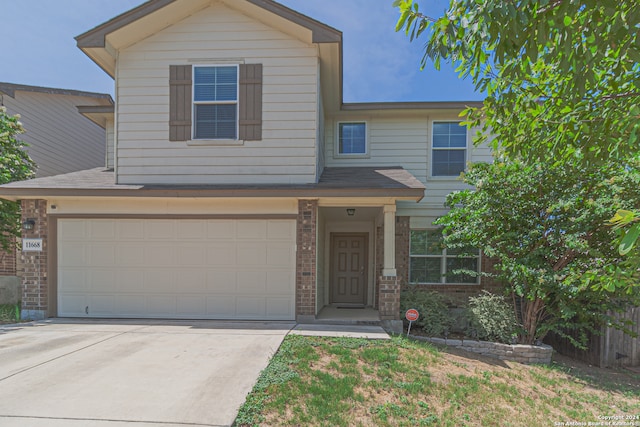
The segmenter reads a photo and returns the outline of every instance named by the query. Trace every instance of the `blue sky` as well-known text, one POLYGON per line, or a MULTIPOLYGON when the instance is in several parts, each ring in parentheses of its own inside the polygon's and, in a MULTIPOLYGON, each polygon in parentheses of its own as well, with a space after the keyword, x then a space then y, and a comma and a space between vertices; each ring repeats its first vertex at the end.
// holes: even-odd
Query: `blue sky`
MULTIPOLYGON (((399 14, 392 4, 392 0, 279 0, 282 4, 342 31, 344 44, 344 102, 478 100, 483 97, 474 91, 470 81, 459 80, 452 67, 445 64, 439 72, 429 66, 423 71, 418 70, 425 40, 410 43, 406 35, 393 31, 399 14)), ((5 82, 98 92, 113 93, 113 80, 76 47, 74 37, 140 4, 144 0, 2 0, 3 23, 0 27, 0 39, 3 45, 0 66, 0 82, 5 82)), ((449 0, 420 0, 421 6, 432 16, 440 16, 449 0)))

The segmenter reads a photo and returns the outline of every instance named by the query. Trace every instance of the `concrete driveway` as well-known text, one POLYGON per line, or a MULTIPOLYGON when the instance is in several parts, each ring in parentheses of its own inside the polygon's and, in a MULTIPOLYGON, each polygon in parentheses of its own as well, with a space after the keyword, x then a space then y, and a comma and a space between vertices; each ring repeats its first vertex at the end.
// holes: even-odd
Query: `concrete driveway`
POLYGON ((53 320, 16 327, 0 327, 0 426, 38 427, 79 426, 116 427, 131 425, 138 427, 157 426, 228 426, 234 421, 238 409, 253 386, 258 376, 294 324, 284 323, 195 321, 93 321, 53 320))

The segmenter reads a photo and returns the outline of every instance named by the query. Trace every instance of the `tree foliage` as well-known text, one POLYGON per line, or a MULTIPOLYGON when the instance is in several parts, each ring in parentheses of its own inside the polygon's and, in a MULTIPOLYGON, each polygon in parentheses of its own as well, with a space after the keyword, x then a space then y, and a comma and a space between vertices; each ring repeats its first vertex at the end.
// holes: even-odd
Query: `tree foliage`
MULTIPOLYGON (((15 137, 25 131, 19 121, 19 116, 8 115, 5 107, 0 106, 0 185, 15 181, 27 179, 32 177, 35 169, 35 165, 25 150, 25 144, 15 137)), ((20 207, 18 203, 4 200, 0 200, 0 246, 5 250, 9 248, 10 242, 10 236, 15 236, 19 235, 20 230, 19 226, 20 222, 20 207)))
POLYGON ((640 2, 633 0, 452 0, 446 15, 434 20, 422 15, 413 0, 397 0, 396 4, 402 13, 396 29, 405 29, 412 39, 418 37, 428 28, 432 29, 422 63, 431 58, 438 68, 442 60, 455 62, 462 76, 470 76, 478 90, 487 92, 484 108, 468 109, 471 123, 485 126, 480 141, 490 134, 494 136, 493 145, 530 163, 554 159, 556 163, 579 162, 589 163, 637 156, 640 129, 640 2))
MULTIPOLYGON (((613 160, 624 162, 639 155, 640 135, 640 3, 636 0, 453 0, 444 16, 434 19, 421 14, 418 5, 412 0, 395 0, 401 14, 396 30, 404 29, 413 40, 426 31, 430 32, 423 60, 423 67, 430 58, 438 68, 443 60, 457 64, 460 75, 472 79, 477 89, 488 93, 483 108, 469 108, 466 112, 470 124, 482 126, 483 132, 478 134, 477 143, 482 142, 491 134, 493 147, 532 164, 539 162, 552 166, 570 163, 590 164, 613 160)), ((621 228, 620 251, 625 254, 632 249, 640 236, 640 211, 633 211, 634 215, 616 223, 621 228)), ((634 257, 640 258, 637 250, 634 257)))
POLYGON ((607 311, 627 308, 628 303, 640 303, 639 294, 635 285, 640 279, 637 272, 628 267, 629 260, 617 252, 612 241, 616 232, 605 223, 613 207, 627 210, 633 203, 640 204, 640 164, 634 163, 632 168, 609 164, 596 167, 550 168, 529 165, 515 161, 505 162, 497 161, 492 164, 473 164, 463 176, 464 182, 476 188, 450 194, 446 202, 452 210, 436 222, 444 227, 446 246, 455 248, 479 247, 485 255, 496 260, 497 277, 505 283, 508 291, 515 297, 514 307, 523 326, 520 342, 531 343, 552 331, 563 334, 566 327, 581 331, 613 320, 607 316, 607 311))

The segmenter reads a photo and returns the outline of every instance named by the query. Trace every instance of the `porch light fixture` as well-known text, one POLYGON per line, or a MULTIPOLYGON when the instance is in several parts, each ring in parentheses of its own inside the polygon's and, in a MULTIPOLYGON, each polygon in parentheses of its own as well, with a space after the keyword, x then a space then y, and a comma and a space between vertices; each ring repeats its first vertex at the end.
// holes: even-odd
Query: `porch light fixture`
POLYGON ((354 216, 355 214, 355 210, 357 209, 353 208, 347 208, 346 211, 348 216, 354 216))
POLYGON ((29 218, 24 221, 23 220, 22 226, 23 230, 33 230, 35 225, 35 221, 33 218, 29 218))

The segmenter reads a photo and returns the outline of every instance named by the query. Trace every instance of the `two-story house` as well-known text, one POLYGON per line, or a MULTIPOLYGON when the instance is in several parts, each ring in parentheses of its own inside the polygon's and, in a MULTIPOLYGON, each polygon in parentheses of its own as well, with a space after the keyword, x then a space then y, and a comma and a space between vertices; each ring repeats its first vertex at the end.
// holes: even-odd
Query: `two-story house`
POLYGON ((115 112, 102 114, 112 146, 108 167, 0 186, 0 197, 22 201, 25 222, 33 219, 34 229, 24 231, 24 238, 41 239, 43 251, 28 252, 23 302, 24 316, 214 319, 245 319, 313 321, 325 306, 374 308, 382 321, 399 322, 400 287, 409 282, 457 292, 476 292, 483 286, 474 278, 446 274, 462 265, 480 269, 480 257, 460 258, 441 249, 432 221, 444 212, 444 195, 462 186, 457 177, 468 161, 490 161, 489 149, 473 147, 469 131, 459 125, 458 113, 470 102, 342 103, 342 32, 270 0, 151 0, 75 38, 79 47, 116 81, 115 112))
MULTIPOLYGON (((20 114, 20 120, 27 132, 18 137, 28 145, 27 152, 37 166, 36 177, 47 177, 105 165, 106 152, 105 145, 105 122, 93 122, 82 116, 81 111, 91 111, 108 110, 113 108, 113 99, 107 94, 0 82, 0 107, 4 107, 10 115, 20 114)), ((5 251, 0 250, 0 282, 7 280, 13 281, 16 275, 20 273, 19 262, 19 255, 15 250, 5 251)))

